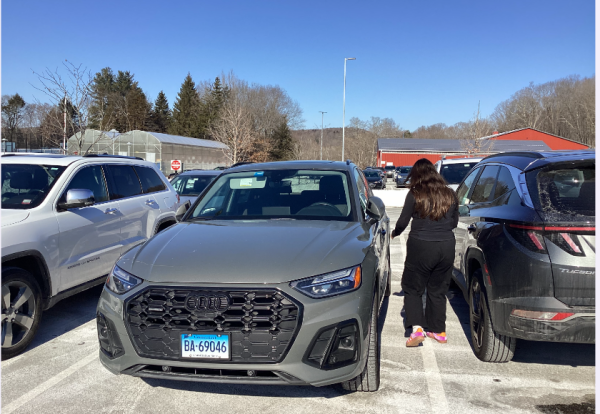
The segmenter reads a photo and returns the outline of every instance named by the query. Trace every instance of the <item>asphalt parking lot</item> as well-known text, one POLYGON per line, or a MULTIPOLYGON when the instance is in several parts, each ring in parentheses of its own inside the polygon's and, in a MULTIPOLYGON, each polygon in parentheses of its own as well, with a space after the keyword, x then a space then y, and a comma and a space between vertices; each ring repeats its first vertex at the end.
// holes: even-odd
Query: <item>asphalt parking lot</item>
MULTIPOLYGON (((381 389, 376 393, 347 393, 336 387, 317 388, 281 386, 231 385, 154 380, 112 375, 99 363, 95 316, 95 307, 102 287, 94 288, 61 302, 45 314, 38 335, 26 352, 15 358, 2 362, 2 413, 127 413, 184 412, 253 413, 276 412, 301 413, 396 413, 429 411, 437 414, 453 412, 470 413, 528 413, 535 412, 558 413, 594 412, 595 398, 595 350, 593 345, 554 344, 520 341, 513 361, 505 364, 490 364, 479 361, 471 351, 468 308, 461 292, 452 290, 448 293, 447 325, 448 343, 443 345, 426 340, 420 348, 406 348, 402 319, 403 303, 400 281, 403 269, 406 237, 402 236, 392 241, 392 296, 385 302, 380 316, 382 372, 381 389)), ((394 224, 400 213, 400 208, 389 208, 388 213, 394 224)))

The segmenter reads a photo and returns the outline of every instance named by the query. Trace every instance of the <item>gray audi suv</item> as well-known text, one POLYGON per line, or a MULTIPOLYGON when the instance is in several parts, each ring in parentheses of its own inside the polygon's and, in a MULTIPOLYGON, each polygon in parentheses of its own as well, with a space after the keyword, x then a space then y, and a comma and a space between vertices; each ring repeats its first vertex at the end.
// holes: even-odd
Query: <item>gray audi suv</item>
POLYGON ((362 172, 351 162, 296 161, 245 165, 226 170, 206 189, 180 222, 122 256, 109 275, 97 307, 97 320, 101 362, 112 372, 142 377, 211 382, 312 385, 319 386, 340 383, 348 390, 375 391, 379 386, 378 312, 383 299, 390 294, 389 220, 381 200, 374 197, 362 172))

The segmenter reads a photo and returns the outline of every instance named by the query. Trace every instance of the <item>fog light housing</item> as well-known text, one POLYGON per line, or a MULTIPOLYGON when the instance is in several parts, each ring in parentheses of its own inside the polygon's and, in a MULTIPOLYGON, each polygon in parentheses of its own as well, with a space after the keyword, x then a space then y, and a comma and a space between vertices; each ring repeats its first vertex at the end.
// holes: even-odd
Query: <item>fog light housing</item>
POLYGON ((511 313, 512 316, 528 319, 532 319, 546 321, 561 321, 570 317, 575 313, 559 312, 530 311, 525 310, 515 309, 511 313))
POLYGON ((338 324, 321 329, 315 337, 304 359, 304 363, 326 370, 334 369, 355 363, 358 359, 360 345, 358 324, 356 320, 349 320, 338 324))
POLYGON ((104 317, 101 313, 97 313, 97 331, 101 350, 108 358, 113 359, 124 354, 123 346, 117 333, 116 328, 112 322, 104 317))

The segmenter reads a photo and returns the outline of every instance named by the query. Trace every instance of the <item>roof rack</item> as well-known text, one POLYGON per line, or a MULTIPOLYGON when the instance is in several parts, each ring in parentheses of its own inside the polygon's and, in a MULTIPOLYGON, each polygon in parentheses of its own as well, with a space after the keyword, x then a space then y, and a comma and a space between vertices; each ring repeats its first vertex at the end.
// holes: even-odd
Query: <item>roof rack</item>
POLYGON ((133 159, 145 161, 144 160, 144 159, 140 157, 130 156, 117 155, 107 154, 85 154, 87 155, 83 155, 83 157, 94 157, 113 158, 133 159))
POLYGON ((545 156, 539 153, 535 152, 503 152, 501 153, 493 154, 486 157, 484 158, 486 159, 498 157, 516 156, 523 157, 539 159, 541 158, 545 158, 545 156))

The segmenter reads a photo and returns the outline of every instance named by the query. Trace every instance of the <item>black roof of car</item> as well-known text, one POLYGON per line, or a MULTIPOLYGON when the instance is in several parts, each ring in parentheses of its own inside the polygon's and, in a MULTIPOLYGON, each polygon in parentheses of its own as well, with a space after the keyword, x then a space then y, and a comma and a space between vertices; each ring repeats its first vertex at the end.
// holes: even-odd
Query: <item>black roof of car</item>
POLYGON ((542 151, 508 152, 491 155, 483 159, 480 163, 502 163, 510 165, 525 171, 529 171, 534 169, 541 168, 552 163, 595 159, 595 151, 591 150, 565 150, 561 151, 542 151))
POLYGON ((350 161, 343 162, 339 161, 308 161, 302 160, 300 161, 285 161, 261 163, 253 163, 227 169, 224 173, 237 172, 271 170, 296 169, 311 170, 309 169, 322 170, 347 170, 350 165, 355 165, 350 161))
POLYGON ((207 175, 214 176, 220 175, 222 172, 222 170, 187 170, 177 175, 178 176, 186 176, 190 175, 195 176, 207 175))

